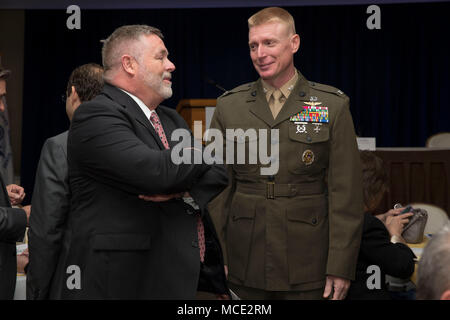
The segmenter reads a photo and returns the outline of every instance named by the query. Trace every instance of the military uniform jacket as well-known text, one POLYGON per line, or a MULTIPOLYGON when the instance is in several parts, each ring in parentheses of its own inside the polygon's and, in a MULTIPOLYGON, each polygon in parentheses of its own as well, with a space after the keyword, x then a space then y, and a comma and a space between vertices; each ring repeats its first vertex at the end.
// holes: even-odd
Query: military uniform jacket
POLYGON ((227 164, 230 181, 228 188, 211 204, 210 208, 224 247, 225 260, 229 269, 228 281, 245 286, 273 291, 308 290, 324 287, 326 275, 333 275, 353 280, 360 242, 363 216, 361 174, 360 163, 352 119, 349 109, 349 98, 338 89, 321 84, 309 82, 299 73, 299 79, 277 117, 273 118, 260 80, 237 87, 219 97, 211 126, 222 131, 225 142, 234 145, 236 151, 243 147, 246 153, 246 163, 237 164, 236 157, 233 164, 227 164), (252 165, 249 160, 254 149, 249 148, 251 141, 257 139, 259 152, 261 142, 278 146, 279 157, 271 153, 271 160, 279 159, 278 173, 271 175, 261 175, 261 167, 270 167, 261 163, 260 159, 252 165), (299 126, 291 117, 299 114, 311 100, 321 102, 320 106, 328 109, 328 123, 321 123, 320 130, 314 130, 318 126, 311 122, 299 126), (263 135, 226 136, 226 129, 257 129, 268 129, 267 138, 263 135), (271 133, 270 129, 278 129, 278 135, 271 133))

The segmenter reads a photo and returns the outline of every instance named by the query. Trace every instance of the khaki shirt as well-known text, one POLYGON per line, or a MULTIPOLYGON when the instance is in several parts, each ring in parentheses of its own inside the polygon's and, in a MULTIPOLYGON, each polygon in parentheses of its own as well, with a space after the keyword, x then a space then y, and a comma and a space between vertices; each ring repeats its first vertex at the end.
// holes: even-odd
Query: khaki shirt
POLYGON ((263 80, 261 80, 263 86, 263 90, 266 94, 266 98, 270 109, 274 118, 275 119, 280 111, 285 102, 288 98, 296 83, 298 79, 298 73, 296 69, 293 77, 281 87, 282 88, 277 89, 271 86, 263 80), (276 99, 275 95, 278 95, 276 99))

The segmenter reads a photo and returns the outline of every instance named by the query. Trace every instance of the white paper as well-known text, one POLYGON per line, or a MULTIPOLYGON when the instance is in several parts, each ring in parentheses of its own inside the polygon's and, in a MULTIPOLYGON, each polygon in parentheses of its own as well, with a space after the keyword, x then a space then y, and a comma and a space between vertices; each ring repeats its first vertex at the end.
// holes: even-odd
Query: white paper
POLYGON ((374 137, 357 137, 357 142, 359 150, 363 150, 376 151, 376 138, 374 137))

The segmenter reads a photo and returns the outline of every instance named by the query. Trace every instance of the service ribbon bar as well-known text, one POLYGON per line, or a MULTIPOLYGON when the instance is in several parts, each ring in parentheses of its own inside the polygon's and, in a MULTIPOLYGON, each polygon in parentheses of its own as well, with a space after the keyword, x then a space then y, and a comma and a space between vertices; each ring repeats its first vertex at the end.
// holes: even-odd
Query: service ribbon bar
POLYGON ((329 122, 328 113, 328 109, 327 107, 307 106, 303 106, 303 111, 296 114, 290 117, 290 121, 297 122, 306 122, 323 123, 327 123, 329 122))

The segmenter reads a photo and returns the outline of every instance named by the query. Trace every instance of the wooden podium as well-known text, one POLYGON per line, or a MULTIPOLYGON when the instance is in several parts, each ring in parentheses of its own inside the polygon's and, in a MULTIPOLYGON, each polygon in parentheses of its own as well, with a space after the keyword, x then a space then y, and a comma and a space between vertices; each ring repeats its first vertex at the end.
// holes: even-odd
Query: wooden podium
POLYGON ((216 107, 216 99, 181 99, 176 107, 176 111, 184 118, 192 132, 194 133, 194 137, 201 140, 206 129, 207 121, 205 107, 216 107), (202 137, 198 137, 194 129, 194 121, 202 121, 202 137))

